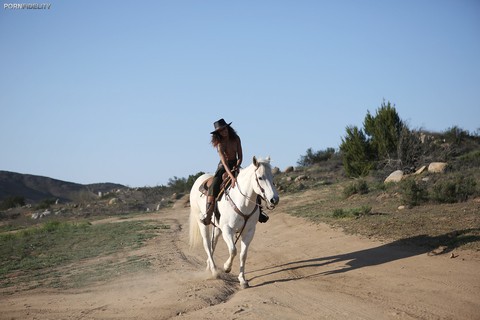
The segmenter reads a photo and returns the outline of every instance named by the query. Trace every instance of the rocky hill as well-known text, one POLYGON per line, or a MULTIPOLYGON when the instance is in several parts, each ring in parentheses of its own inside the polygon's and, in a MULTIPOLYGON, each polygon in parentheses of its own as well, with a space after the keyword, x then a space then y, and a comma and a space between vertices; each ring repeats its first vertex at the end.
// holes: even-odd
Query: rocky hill
POLYGON ((47 199, 58 199, 65 202, 76 201, 80 198, 90 197, 96 195, 100 192, 104 193, 113 190, 127 188, 121 184, 107 183, 99 183, 86 185, 63 181, 46 177, 27 174, 23 174, 6 171, 0 171, 0 201, 12 196, 19 196, 24 198, 27 203, 35 203, 47 199))

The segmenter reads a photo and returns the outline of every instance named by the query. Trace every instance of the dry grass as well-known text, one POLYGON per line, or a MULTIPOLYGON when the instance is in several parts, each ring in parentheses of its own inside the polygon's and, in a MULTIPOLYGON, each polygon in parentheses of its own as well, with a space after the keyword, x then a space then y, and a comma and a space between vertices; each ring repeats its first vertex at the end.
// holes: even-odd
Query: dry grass
MULTIPOLYGON (((468 249, 480 251, 480 198, 474 196, 463 202, 448 204, 440 204, 430 201, 417 206, 399 209, 403 204, 401 191, 399 185, 384 186, 372 178, 368 178, 369 192, 365 194, 356 194, 346 197, 344 190, 352 184, 352 180, 343 178, 338 174, 323 172, 319 169, 308 168, 288 174, 292 176, 309 175, 308 179, 301 182, 294 182, 295 178, 286 180, 287 173, 276 177, 278 183, 290 183, 283 189, 298 191, 294 192, 283 192, 281 204, 286 212, 293 215, 303 217, 315 222, 323 222, 335 227, 342 228, 345 232, 365 236, 370 238, 407 244, 425 246, 431 249, 442 247, 444 253, 456 249, 468 249), (319 184, 318 181, 331 181, 326 183, 319 184), (304 185, 298 188, 299 183, 304 185)), ((474 169, 474 176, 478 175, 480 170, 474 169)))

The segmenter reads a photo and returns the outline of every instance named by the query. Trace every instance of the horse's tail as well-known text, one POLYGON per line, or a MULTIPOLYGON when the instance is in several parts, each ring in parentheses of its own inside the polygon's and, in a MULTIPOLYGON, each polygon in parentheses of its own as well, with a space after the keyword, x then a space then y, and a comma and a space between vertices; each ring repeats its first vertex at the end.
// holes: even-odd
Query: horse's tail
POLYGON ((199 217, 200 213, 198 205, 195 203, 191 205, 190 209, 189 226, 189 242, 190 248, 194 248, 195 247, 200 243, 201 243, 202 239, 199 226, 199 217))
POLYGON ((204 174, 197 179, 192 188, 190 192, 190 206, 189 229, 189 242, 190 248, 194 248, 203 241, 199 225, 200 221, 199 220, 201 211, 199 205, 199 199, 200 195, 199 186, 211 175, 204 174))

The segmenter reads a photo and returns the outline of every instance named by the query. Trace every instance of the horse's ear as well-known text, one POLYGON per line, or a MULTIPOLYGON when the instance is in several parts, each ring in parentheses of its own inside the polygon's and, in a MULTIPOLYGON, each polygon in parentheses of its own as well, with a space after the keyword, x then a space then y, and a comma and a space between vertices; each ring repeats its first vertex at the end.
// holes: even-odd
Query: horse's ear
POLYGON ((256 168, 257 166, 258 168, 259 164, 255 156, 253 156, 253 163, 256 168))
POLYGON ((271 157, 269 156, 267 156, 266 161, 270 163, 271 159, 271 157))

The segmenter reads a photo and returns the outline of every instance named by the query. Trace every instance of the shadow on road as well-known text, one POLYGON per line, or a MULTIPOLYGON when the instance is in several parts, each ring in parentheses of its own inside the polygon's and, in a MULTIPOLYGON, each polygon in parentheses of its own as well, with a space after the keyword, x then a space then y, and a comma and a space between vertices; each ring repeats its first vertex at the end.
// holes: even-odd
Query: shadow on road
POLYGON ((339 274, 367 267, 379 265, 406 258, 426 253, 433 255, 441 254, 445 254, 462 245, 480 240, 479 234, 480 229, 468 229, 451 232, 435 237, 425 235, 421 235, 400 240, 376 247, 358 251, 337 255, 294 261, 254 271, 252 273, 261 273, 253 277, 249 280, 260 279, 267 276, 271 279, 271 275, 278 275, 277 279, 267 280, 251 287, 258 287, 277 282, 284 282, 312 277, 322 275, 326 275, 339 274), (324 267, 336 263, 343 263, 344 263, 340 268, 307 275, 302 275, 294 276, 297 270, 305 271, 306 269, 324 267))

